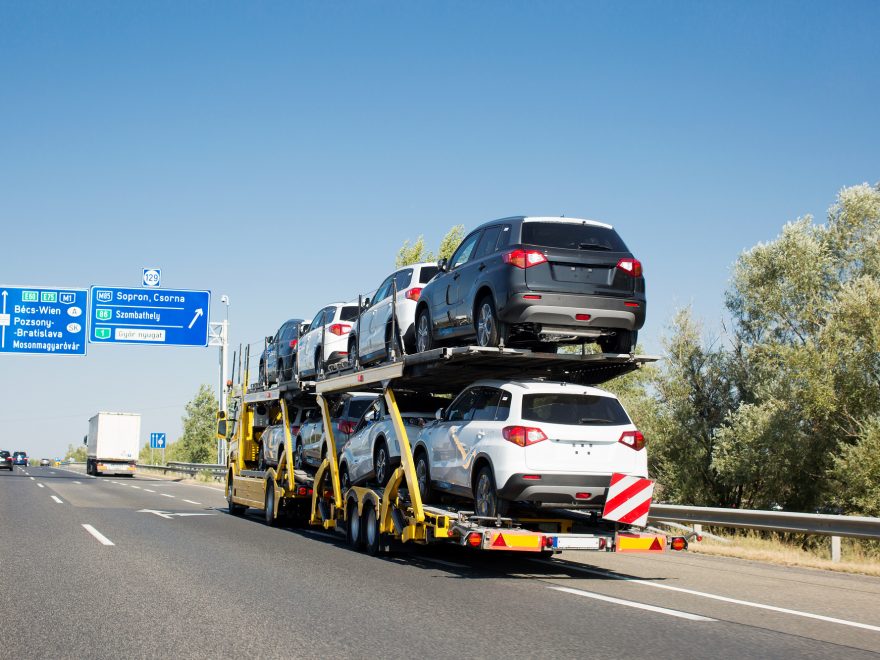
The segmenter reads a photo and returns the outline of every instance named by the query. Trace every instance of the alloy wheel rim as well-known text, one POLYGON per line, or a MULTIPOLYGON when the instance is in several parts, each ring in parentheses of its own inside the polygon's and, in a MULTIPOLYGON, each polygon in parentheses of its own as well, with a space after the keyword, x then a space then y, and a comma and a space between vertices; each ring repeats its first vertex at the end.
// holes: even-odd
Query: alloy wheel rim
POLYGON ((424 460, 419 460, 416 466, 417 480, 419 489, 422 494, 425 492, 426 480, 426 468, 424 460))
POLYGON ((488 346, 494 323, 491 309, 488 303, 484 303, 481 307, 478 323, 478 341, 481 346, 488 346))
POLYGON ((482 476, 479 481, 477 491, 477 506, 480 515, 489 515, 490 504, 489 481, 486 476, 482 476))
POLYGON ((386 462, 387 464, 384 448, 380 448, 377 453, 376 468, 376 472, 377 478, 380 482, 384 482, 384 480, 386 469, 386 462))
POLYGON ((423 352, 426 348, 427 344, 428 328, 427 317, 423 315, 420 317, 417 332, 417 343, 419 352, 423 352))

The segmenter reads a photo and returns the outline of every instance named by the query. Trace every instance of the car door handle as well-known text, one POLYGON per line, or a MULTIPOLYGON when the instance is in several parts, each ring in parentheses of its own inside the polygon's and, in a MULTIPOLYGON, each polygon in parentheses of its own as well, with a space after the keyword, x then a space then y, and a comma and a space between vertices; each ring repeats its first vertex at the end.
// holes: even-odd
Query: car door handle
POLYGON ((485 436, 485 432, 481 431, 476 434, 476 438, 479 440, 483 438, 485 436))
POLYGON ((479 271, 483 271, 487 267, 485 263, 482 263, 478 268, 479 271))
POLYGON ((453 276, 453 280, 455 280, 459 279, 460 275, 460 273, 455 273, 453 276))

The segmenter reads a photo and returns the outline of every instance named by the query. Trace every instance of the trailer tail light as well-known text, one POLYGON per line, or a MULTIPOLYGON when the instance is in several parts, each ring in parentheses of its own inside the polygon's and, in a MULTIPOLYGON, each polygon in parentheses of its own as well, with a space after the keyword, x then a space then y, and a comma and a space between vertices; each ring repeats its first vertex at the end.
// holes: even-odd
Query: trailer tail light
POLYGON ((641 277, 643 273, 642 263, 638 260, 633 258, 622 258, 617 262, 616 267, 622 270, 632 277, 641 277))
POLYGON ((526 269, 547 262, 547 258, 542 252, 535 250, 530 250, 516 249, 503 254, 503 261, 508 264, 521 269, 526 269))
POLYGON ((688 545, 687 540, 683 537, 675 537, 671 539, 670 546, 672 550, 677 551, 682 551, 687 550, 688 545))
POLYGON ((467 545, 474 548, 479 548, 482 544, 483 538, 481 533, 477 532, 472 532, 467 535, 466 540, 467 545))
POLYGON ((548 439, 541 429, 533 427, 515 426, 508 426, 503 428, 502 433, 504 439, 520 446, 525 447, 548 439))
POLYGON ((351 325, 346 324, 342 323, 334 323, 328 327, 328 331, 332 334, 339 336, 349 333, 351 329, 351 325))
POLYGON ((297 345, 298 341, 297 339, 293 339, 289 341, 289 347, 291 348, 295 348, 297 345))
POLYGON ((419 298, 422 291, 422 287, 415 287, 410 289, 405 293, 405 297, 410 300, 414 301, 418 301, 419 298))
POLYGON ((349 434, 353 433, 356 425, 355 422, 347 421, 343 421, 338 423, 338 430, 342 433, 349 434))
POLYGON ((598 541, 598 550, 602 550, 606 549, 607 545, 607 541, 604 537, 600 537, 598 541))
POLYGON ((313 493, 312 489, 304 486, 300 486, 297 491, 298 496, 303 496, 312 495, 313 493))
POLYGON ((624 431, 618 441, 619 442, 637 451, 643 449, 646 443, 644 436, 640 431, 636 430, 636 431, 624 431))
POLYGON ((542 547, 545 549, 552 549, 554 546, 554 538, 550 536, 543 536, 542 539, 542 547))

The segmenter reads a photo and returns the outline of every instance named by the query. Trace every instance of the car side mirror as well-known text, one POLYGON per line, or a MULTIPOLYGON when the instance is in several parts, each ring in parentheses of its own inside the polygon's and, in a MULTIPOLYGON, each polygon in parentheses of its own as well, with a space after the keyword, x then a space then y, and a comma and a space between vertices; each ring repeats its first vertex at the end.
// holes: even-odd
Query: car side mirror
POLYGON ((369 297, 365 297, 363 301, 363 308, 365 309, 369 307, 371 303, 371 299, 369 297))
POLYGON ((447 258, 442 258, 438 261, 437 265, 440 272, 444 272, 448 271, 449 267, 449 263, 447 258))
POLYGON ((83 444, 86 445, 87 445, 88 441, 88 437, 87 435, 83 437, 83 444))
POLYGON ((435 413, 435 419, 440 420, 444 419, 444 408, 439 408, 435 413))
POLYGON ((266 342, 270 344, 274 341, 274 337, 272 336, 267 336, 266 338, 266 342))

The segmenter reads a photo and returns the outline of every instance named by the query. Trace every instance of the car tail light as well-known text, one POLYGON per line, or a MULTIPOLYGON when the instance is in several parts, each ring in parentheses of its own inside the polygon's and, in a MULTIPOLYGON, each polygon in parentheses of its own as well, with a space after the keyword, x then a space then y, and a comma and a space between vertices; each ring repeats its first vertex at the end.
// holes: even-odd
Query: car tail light
POLYGON ((351 329, 350 325, 342 323, 335 323, 329 326, 328 331, 333 334, 339 336, 349 333, 351 329))
POLYGON ((342 433, 349 434, 353 433, 356 425, 354 422, 348 421, 343 421, 338 423, 338 430, 342 433))
POLYGON ((588 321, 592 318, 590 314, 576 314, 576 320, 581 321, 588 321))
POLYGON ((298 340, 296 339, 292 339, 291 341, 290 339, 289 346, 291 348, 295 348, 297 345, 298 340))
POLYGON ((640 431, 636 430, 636 431, 624 431, 618 441, 619 442, 637 451, 643 449, 646 443, 644 436, 640 431))
POLYGON ((642 263, 638 260, 633 258, 622 258, 617 262, 616 267, 622 270, 633 277, 641 277, 643 273, 642 263))
POLYGON ((590 492, 578 492, 575 494, 575 498, 578 499, 583 500, 587 500, 591 498, 592 496, 590 492))
POLYGON ((518 268, 524 269, 547 262, 546 256, 542 252, 535 250, 530 250, 516 249, 503 254, 503 258, 504 262, 518 268))
POLYGON ((628 307, 638 308, 640 306, 639 303, 635 302, 630 302, 628 301, 623 304, 628 307))
POLYGON ((522 296, 524 297, 523 298, 527 300, 538 300, 542 299, 542 295, 530 294, 526 294, 522 296))
POLYGON ((541 475, 531 474, 526 474, 521 477, 525 480, 539 480, 541 479, 541 475))
POLYGON ((419 297, 421 293, 422 289, 421 287, 415 287, 410 289, 405 293, 405 297, 410 300, 414 301, 418 301, 419 297))
POLYGON ((514 443, 522 447, 528 446, 547 439, 547 437, 541 429, 533 427, 515 426, 509 426, 503 428, 502 432, 504 439, 514 443))

